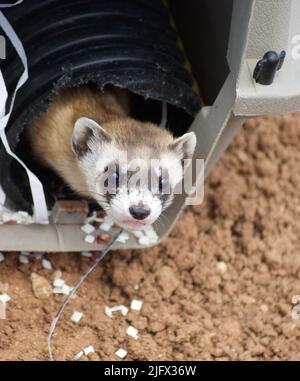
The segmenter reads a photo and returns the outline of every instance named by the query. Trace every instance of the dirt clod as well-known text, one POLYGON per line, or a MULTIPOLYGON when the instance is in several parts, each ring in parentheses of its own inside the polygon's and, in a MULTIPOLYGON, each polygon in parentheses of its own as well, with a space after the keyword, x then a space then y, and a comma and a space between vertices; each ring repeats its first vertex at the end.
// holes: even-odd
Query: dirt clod
POLYGON ((52 294, 52 288, 47 279, 35 273, 32 273, 30 277, 32 282, 32 286, 33 292, 36 298, 41 299, 45 299, 49 298, 52 294))
POLYGON ((173 293, 179 285, 179 281, 175 272, 171 268, 167 266, 164 266, 158 271, 157 276, 158 283, 162 290, 162 294, 165 298, 169 298, 173 293))

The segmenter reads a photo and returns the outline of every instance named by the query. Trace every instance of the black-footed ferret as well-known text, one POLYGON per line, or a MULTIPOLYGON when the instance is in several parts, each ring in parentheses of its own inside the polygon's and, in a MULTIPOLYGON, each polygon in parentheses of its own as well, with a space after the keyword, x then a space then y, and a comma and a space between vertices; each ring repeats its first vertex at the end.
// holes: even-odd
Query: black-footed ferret
POLYGON ((75 191, 96 200, 118 225, 128 230, 138 230, 149 224, 153 223, 172 202, 175 185, 181 181, 183 174, 182 160, 193 156, 196 143, 195 134, 191 132, 175 139, 169 131, 151 123, 138 121, 129 117, 129 95, 125 90, 110 88, 97 92, 87 86, 64 90, 54 98, 46 112, 26 126, 25 132, 33 153, 41 162, 56 172, 75 191))

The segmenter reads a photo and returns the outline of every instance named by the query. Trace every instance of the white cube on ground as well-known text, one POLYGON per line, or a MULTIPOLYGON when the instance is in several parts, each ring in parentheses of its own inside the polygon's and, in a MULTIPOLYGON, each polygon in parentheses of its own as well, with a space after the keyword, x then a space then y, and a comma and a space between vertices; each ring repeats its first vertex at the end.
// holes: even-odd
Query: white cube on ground
POLYGON ((90 235, 86 235, 84 238, 85 242, 90 243, 91 243, 95 242, 95 238, 94 236, 89 234, 90 235))
POLYGON ((68 295, 70 294, 73 289, 74 288, 66 284, 64 284, 61 289, 63 294, 68 295))
POLYGON ((87 252, 85 251, 81 253, 82 256, 87 257, 92 257, 93 254, 91 252, 87 252))
POLYGON ((112 226, 111 224, 103 223, 100 225, 100 229, 104 231, 105 232, 109 232, 112 226))
POLYGON ((140 311, 142 308, 143 302, 139 300, 135 299, 134 298, 131 302, 130 308, 133 310, 138 311, 140 311))
POLYGON ((50 261, 46 259, 42 259, 42 264, 43 268, 48 269, 48 270, 52 269, 52 265, 50 261))
POLYGON ((4 294, 0 294, 0 300, 2 303, 6 303, 11 300, 10 296, 5 293, 4 294))
POLYGON ((106 232, 108 232, 112 227, 114 223, 111 217, 110 216, 106 216, 103 221, 104 222, 100 225, 100 229, 106 232))
POLYGON ((95 351, 92 345, 91 345, 87 347, 83 350, 83 351, 86 356, 91 353, 94 353, 95 351))
POLYGON ((65 283, 66 282, 62 279, 58 279, 60 278, 56 279, 53 281, 53 286, 57 288, 62 288, 65 283))
POLYGON ((129 234, 127 232, 123 231, 119 236, 116 241, 122 243, 126 243, 127 240, 129 240, 129 234))
POLYGON ((130 325, 130 327, 129 325, 126 331, 127 335, 132 337, 134 338, 138 338, 137 333, 138 335, 138 330, 134 327, 130 325))
POLYGON ((95 237, 91 235, 86 235, 84 240, 86 241, 84 242, 90 243, 94 243, 95 239, 95 237))
POLYGON ((22 264, 28 264, 29 262, 29 261, 28 257, 22 254, 20 254, 19 257, 19 262, 22 264))
POLYGON ((0 262, 3 262, 5 259, 4 254, 0 252, 0 262))
POLYGON ((217 263, 217 268, 220 273, 224 274, 227 270, 227 266, 225 262, 221 261, 220 261, 218 262, 217 263))
POLYGON ((82 231, 87 234, 90 234, 95 231, 95 227, 92 225, 88 223, 83 226, 81 228, 82 231))
POLYGON ((78 323, 81 319, 83 315, 84 314, 78 311, 74 311, 71 317, 71 321, 75 323, 78 323))
POLYGON ((124 359, 127 355, 128 352, 124 349, 120 348, 115 352, 115 354, 116 356, 122 359, 124 359))

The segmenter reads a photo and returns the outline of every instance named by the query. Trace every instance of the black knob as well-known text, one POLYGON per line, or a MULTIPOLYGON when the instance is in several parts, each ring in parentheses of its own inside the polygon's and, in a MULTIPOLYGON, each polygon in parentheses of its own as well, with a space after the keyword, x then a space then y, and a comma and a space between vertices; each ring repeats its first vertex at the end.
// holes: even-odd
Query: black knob
POLYGON ((253 77, 257 83, 264 85, 268 85, 272 84, 275 76, 276 71, 280 70, 283 64, 285 58, 286 52, 282 50, 280 54, 279 54, 274 51, 269 51, 264 54, 262 59, 258 61, 255 68, 253 73, 253 77))

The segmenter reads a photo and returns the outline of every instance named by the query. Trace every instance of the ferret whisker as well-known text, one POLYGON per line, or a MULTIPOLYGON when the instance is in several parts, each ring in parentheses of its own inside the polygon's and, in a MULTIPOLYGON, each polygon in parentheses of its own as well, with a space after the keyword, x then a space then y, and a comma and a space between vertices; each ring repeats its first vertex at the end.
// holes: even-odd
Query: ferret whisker
POLYGON ((164 227, 164 223, 163 223, 162 219, 158 218, 156 222, 157 222, 157 226, 161 226, 163 228, 164 227))
POLYGON ((159 223, 162 227, 164 226, 163 223, 164 223, 163 219, 165 219, 166 222, 166 216, 162 213, 164 212, 162 212, 156 221, 158 225, 159 223))

